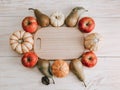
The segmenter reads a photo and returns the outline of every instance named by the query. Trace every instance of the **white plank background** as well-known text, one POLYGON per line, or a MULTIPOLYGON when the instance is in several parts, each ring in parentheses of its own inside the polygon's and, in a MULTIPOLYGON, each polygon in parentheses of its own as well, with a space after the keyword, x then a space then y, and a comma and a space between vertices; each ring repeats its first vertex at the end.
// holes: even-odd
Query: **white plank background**
POLYGON ((48 15, 49 17, 52 12, 53 12, 57 10, 61 11, 67 16, 73 7, 78 6, 82 6, 89 10, 89 13, 85 14, 94 18, 96 23, 96 26, 94 32, 98 32, 101 33, 104 38, 101 47, 97 53, 96 51, 98 58, 99 56, 97 65, 93 68, 89 69, 85 67, 86 83, 93 82, 94 82, 92 86, 96 87, 94 86, 101 77, 102 81, 96 85, 97 89, 86 89, 89 90, 120 90, 120 64, 120 39, 119 41, 120 35, 120 29, 119 31, 120 25, 120 0, 68 0, 16 0, 0 0, 0 90, 22 90, 20 89, 27 90, 85 90, 83 87, 81 82, 71 73, 66 77, 62 79, 55 78, 56 84, 54 85, 52 84, 48 86, 42 85, 40 81, 42 76, 42 75, 37 69, 37 68, 30 69, 23 67, 20 61, 21 60, 21 56, 20 56, 13 51, 11 49, 9 45, 9 35, 13 32, 17 30, 21 30, 22 29, 21 24, 22 19, 26 16, 30 16, 31 14, 33 17, 33 13, 34 12, 26 10, 31 7, 36 8, 37 8, 48 15))

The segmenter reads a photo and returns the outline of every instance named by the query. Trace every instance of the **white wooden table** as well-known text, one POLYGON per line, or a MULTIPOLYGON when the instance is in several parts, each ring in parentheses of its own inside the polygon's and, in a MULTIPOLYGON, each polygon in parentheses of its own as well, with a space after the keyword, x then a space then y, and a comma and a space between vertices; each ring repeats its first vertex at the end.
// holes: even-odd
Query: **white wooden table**
POLYGON ((89 10, 89 11, 88 15, 94 18, 96 23, 96 26, 94 31, 97 32, 101 33, 104 38, 102 46, 97 53, 98 58, 98 62, 96 66, 95 67, 90 69, 86 68, 85 69, 86 81, 87 85, 90 82, 94 82, 92 86, 96 86, 96 88, 98 89, 86 89, 89 90, 120 90, 120 39, 120 0, 0 0, 0 90, 86 90, 83 87, 82 83, 71 73, 66 77, 61 79, 57 78, 55 78, 56 84, 54 85, 52 84, 48 86, 43 85, 41 82, 41 78, 43 75, 36 69, 38 68, 29 69, 22 66, 21 61, 21 56, 17 54, 13 51, 12 50, 9 45, 9 35, 13 32, 17 30, 21 30, 22 29, 21 24, 22 19, 27 16, 33 15, 33 12, 27 10, 31 7, 36 8, 37 8, 45 13, 49 16, 53 12, 57 10, 61 11, 67 16, 71 9, 75 7, 76 6, 82 6, 89 10), (96 85, 94 85, 98 82, 96 81, 101 82, 96 85))

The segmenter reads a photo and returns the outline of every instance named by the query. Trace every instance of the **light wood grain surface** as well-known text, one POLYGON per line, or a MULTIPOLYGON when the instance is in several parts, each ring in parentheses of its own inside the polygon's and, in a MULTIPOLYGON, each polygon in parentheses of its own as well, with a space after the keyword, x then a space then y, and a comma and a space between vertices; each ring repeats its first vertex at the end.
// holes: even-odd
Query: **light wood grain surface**
POLYGON ((85 49, 84 48, 83 41, 84 43, 84 37, 83 33, 81 33, 75 26, 74 28, 70 27, 49 27, 45 28, 42 28, 37 31, 34 36, 34 51, 38 56, 38 57, 50 60, 53 59, 70 59, 77 58, 81 56, 85 49))
POLYGON ((120 90, 120 55, 120 39, 119 41, 120 35, 120 29, 119 31, 120 25, 120 0, 68 0, 17 0, 0 0, 0 90, 120 90), (43 85, 40 80, 43 75, 38 71, 36 67, 32 69, 29 69, 22 66, 21 61, 21 56, 17 54, 13 51, 12 50, 9 45, 9 37, 11 33, 17 30, 22 30, 21 23, 22 19, 27 16, 34 16, 33 12, 28 10, 29 7, 37 8, 48 15, 49 16, 55 11, 57 10, 62 11, 66 17, 74 6, 82 6, 89 10, 89 12, 83 15, 86 16, 90 16, 94 18, 96 23, 96 26, 94 32, 96 32, 100 33, 103 37, 103 42, 101 45, 100 49, 96 53, 98 57, 98 61, 97 65, 93 68, 89 69, 84 67, 86 78, 86 83, 88 84, 89 88, 85 89, 80 81, 70 72, 70 73, 67 77, 60 79, 55 77, 56 84, 54 85, 52 84, 48 86, 43 85), (91 88, 93 87, 97 89, 95 89, 91 88))

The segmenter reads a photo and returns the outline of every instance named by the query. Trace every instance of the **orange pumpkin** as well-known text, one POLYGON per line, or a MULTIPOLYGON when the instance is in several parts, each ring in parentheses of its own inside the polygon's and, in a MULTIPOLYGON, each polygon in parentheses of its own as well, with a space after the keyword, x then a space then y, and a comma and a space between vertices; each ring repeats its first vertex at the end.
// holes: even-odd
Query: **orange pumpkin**
POLYGON ((62 78, 63 77, 67 76, 69 72, 69 66, 65 61, 61 60, 57 60, 53 62, 55 63, 52 64, 52 71, 55 76, 58 77, 62 78))

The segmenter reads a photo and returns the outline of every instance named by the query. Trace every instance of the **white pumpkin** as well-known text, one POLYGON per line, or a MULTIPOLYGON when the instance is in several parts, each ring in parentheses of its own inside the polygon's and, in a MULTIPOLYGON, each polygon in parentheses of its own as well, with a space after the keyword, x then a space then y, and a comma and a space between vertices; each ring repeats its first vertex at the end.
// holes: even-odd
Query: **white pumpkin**
POLYGON ((93 51, 97 51, 99 46, 100 40, 101 42, 102 36, 100 34, 96 33, 91 33, 93 34, 89 34, 89 35, 85 37, 84 41, 84 45, 86 49, 93 51))
POLYGON ((34 42, 32 34, 31 34, 28 32, 26 32, 22 30, 18 31, 17 31, 13 33, 10 37, 10 44, 12 49, 18 53, 21 54, 28 52, 33 49, 33 44, 34 42))
POLYGON ((55 12, 51 15, 50 20, 52 26, 57 27, 62 26, 64 24, 65 18, 64 14, 61 12, 55 11, 57 12, 55 12))

